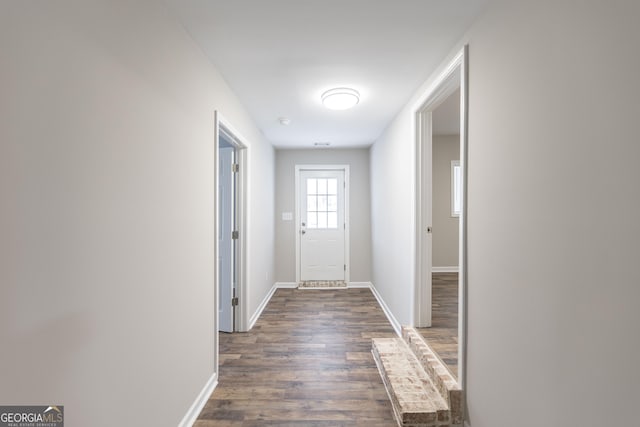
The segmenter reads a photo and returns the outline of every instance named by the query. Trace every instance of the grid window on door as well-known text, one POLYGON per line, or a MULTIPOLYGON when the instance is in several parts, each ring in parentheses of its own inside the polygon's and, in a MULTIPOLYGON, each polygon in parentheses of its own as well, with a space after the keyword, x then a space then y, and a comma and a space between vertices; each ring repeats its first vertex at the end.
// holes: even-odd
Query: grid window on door
POLYGON ((338 190, 338 180, 334 178, 311 178, 307 180, 307 228, 322 229, 334 229, 338 228, 338 208, 337 204, 338 190))

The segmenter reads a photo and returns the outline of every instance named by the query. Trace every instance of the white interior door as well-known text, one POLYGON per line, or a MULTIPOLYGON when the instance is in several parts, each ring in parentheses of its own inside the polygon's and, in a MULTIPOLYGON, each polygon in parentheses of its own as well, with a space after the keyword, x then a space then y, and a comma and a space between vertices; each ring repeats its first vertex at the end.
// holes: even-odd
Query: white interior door
POLYGON ((345 170, 301 170, 299 180, 300 239, 300 281, 325 280, 345 280, 346 265, 345 258, 345 236, 346 232, 345 211, 345 170))
POLYGON ((219 178, 218 185, 219 203, 219 226, 218 241, 219 247, 218 251, 219 293, 219 330, 225 332, 233 332, 233 308, 232 303, 234 283, 234 242, 232 238, 232 234, 234 227, 234 191, 232 165, 233 164, 234 148, 220 146, 219 151, 219 178))

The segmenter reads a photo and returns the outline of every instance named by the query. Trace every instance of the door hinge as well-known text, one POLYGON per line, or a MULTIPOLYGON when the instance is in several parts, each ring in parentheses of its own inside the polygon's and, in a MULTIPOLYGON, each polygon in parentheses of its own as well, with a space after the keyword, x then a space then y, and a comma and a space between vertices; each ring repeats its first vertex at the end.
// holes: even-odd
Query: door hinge
POLYGON ((232 172, 235 173, 239 172, 239 164, 237 163, 233 163, 232 166, 232 172))
POLYGON ((235 230, 236 231, 232 231, 232 239, 235 240, 239 239, 239 231, 235 230))
POLYGON ((344 264, 344 271, 346 271, 346 264, 344 264))
POLYGON ((239 300, 238 302, 238 297, 234 297, 233 299, 232 297, 232 306, 238 306, 239 300))

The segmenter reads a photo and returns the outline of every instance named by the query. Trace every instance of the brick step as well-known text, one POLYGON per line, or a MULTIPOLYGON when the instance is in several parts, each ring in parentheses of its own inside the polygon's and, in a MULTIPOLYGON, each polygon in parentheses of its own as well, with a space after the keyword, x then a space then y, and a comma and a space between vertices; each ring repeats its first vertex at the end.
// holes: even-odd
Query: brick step
POLYGON ((372 353, 392 404, 396 419, 400 427, 449 427, 460 426, 462 422, 462 395, 457 383, 440 360, 415 331, 403 328, 403 338, 376 338, 372 340, 372 353))
POLYGON ((463 420, 463 404, 462 400, 463 396, 462 391, 456 379, 439 357, 431 348, 426 341, 423 336, 412 327, 402 327, 402 338, 412 351, 417 358, 439 392, 446 402, 451 411, 452 426, 461 425, 463 420))

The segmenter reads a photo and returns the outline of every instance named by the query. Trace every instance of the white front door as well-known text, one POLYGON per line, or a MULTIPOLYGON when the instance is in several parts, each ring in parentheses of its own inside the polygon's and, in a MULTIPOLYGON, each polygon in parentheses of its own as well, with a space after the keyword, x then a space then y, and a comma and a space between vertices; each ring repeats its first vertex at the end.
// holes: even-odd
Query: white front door
POLYGON ((298 198, 299 202, 300 240, 300 281, 325 280, 345 280, 346 265, 345 258, 345 170, 300 170, 299 185, 300 193, 298 198))

